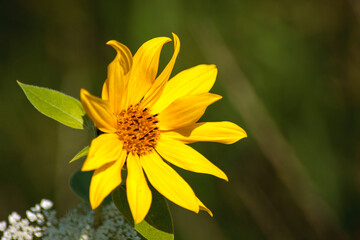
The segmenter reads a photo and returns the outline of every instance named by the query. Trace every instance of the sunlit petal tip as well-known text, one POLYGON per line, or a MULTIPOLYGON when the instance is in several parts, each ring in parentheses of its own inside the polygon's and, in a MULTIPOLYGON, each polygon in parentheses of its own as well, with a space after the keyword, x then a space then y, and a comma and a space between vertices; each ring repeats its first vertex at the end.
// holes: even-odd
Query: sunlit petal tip
POLYGON ((140 223, 146 216, 150 208, 152 200, 152 194, 150 188, 149 188, 141 166, 139 156, 135 154, 129 154, 127 158, 127 167, 128 173, 126 183, 126 188, 127 196, 130 208, 135 224, 140 223))
POLYGON ((216 76, 217 74, 217 70, 218 72, 217 66, 214 64, 205 64, 203 65, 207 67, 207 71, 211 72, 209 71, 215 71, 216 76))
MULTIPOLYGON (((100 206, 102 202, 105 197, 105 196, 100 198, 98 197, 95 198, 90 196, 90 203, 92 210, 94 210, 100 206)), ((98 192, 97 194, 99 194, 98 192)))
POLYGON ((94 201, 90 201, 90 203, 92 210, 94 210, 99 207, 99 206, 101 203, 101 201, 96 201, 98 202, 94 201))
POLYGON ((117 43, 119 42, 115 40, 110 40, 105 44, 111 46, 118 44, 117 43))
POLYGON ((132 59, 132 55, 131 52, 127 46, 115 40, 111 40, 107 42, 106 45, 108 45, 114 48, 118 53, 122 53, 123 55, 124 56, 130 59, 132 59))
POLYGON ((245 130, 239 126, 233 123, 232 123, 235 127, 234 126, 234 130, 238 131, 237 132, 233 134, 236 136, 236 139, 233 139, 235 140, 229 143, 230 144, 234 143, 244 138, 247 138, 247 134, 245 130))
POLYGON ((159 65, 159 61, 162 48, 165 44, 171 41, 171 39, 167 37, 158 37, 149 40, 143 44, 141 46, 134 55, 133 60, 132 69, 129 76, 128 85, 128 94, 127 105, 133 105, 139 103, 145 96, 151 88, 156 78, 158 70, 159 65))
POLYGON ((241 129, 243 130, 242 134, 243 132, 243 136, 239 139, 243 138, 247 138, 248 136, 245 130, 241 129))
POLYGON ((172 41, 172 39, 168 37, 158 37, 162 39, 167 43, 172 41))
POLYGON ((154 104, 156 104, 158 99, 161 97, 163 90, 164 90, 172 72, 174 65, 180 50, 180 41, 176 34, 173 33, 174 46, 174 50, 173 55, 168 63, 159 76, 156 78, 151 87, 144 97, 142 101, 143 106, 147 107, 152 108, 154 104))
POLYGON ((102 202, 121 182, 121 175, 119 174, 124 163, 125 159, 126 152, 122 150, 122 154, 117 161, 107 164, 96 170, 93 174, 90 185, 89 192, 89 198, 91 205, 92 209, 96 209, 102 202))
POLYGON ((215 79, 218 73, 218 70, 216 66, 217 65, 210 65, 211 68, 210 71, 213 71, 213 75, 215 76, 215 79))
POLYGON ((80 93, 80 98, 83 105, 84 105, 84 103, 90 102, 92 101, 88 98, 94 97, 96 96, 94 96, 85 89, 81 88, 80 93))
POLYGON ((173 33, 172 32, 172 36, 174 40, 175 41, 180 42, 179 38, 178 38, 177 34, 173 33))
POLYGON ((215 176, 226 181, 227 183, 229 180, 227 176, 222 170, 218 168, 217 174, 215 176))
MULTIPOLYGON (((94 210, 100 206, 103 200, 106 196, 99 198, 100 197, 95 198, 91 196, 90 197, 89 199, 92 210, 94 210)), ((98 196, 98 193, 97 194, 98 196)))
POLYGON ((152 39, 151 39, 144 43, 138 50, 135 55, 140 55, 152 48, 156 47, 158 49, 152 49, 155 50, 161 50, 162 46, 167 43, 172 41, 172 39, 168 37, 157 37, 152 39))
POLYGON ((86 102, 87 100, 88 102, 87 97, 90 96, 92 95, 86 90, 82 88, 81 87, 80 94, 80 99, 82 103, 86 102))
POLYGON ((154 152, 153 153, 143 156, 141 160, 141 164, 146 174, 149 181, 157 191, 167 198, 171 201, 180 206, 196 213, 200 212, 199 211, 199 204, 197 200, 196 196, 189 184, 172 168, 166 163, 162 160, 158 153, 154 152))
MULTIPOLYGON (((117 70, 123 71, 123 74, 127 74, 132 66, 133 57, 131 52, 127 46, 115 40, 111 40, 106 43, 106 44, 112 47, 116 50, 117 54, 115 60, 118 60, 118 63, 115 62, 115 69, 117 69, 116 67, 120 66, 121 67, 117 70)), ((111 65, 114 64, 114 60, 111 64, 109 64, 108 70, 111 65)))
POLYGON ((211 102, 210 105, 222 99, 223 97, 220 95, 212 93, 207 93, 208 95, 207 97, 210 101, 211 102))
POLYGON ((214 64, 208 64, 208 66, 213 68, 217 70, 217 66, 214 64))
POLYGON ((205 211, 212 217, 213 217, 213 214, 210 209, 208 209, 198 198, 197 200, 199 204, 199 209, 205 211))
POLYGON ((224 172, 224 177, 221 179, 224 179, 227 183, 229 180, 226 174, 224 172))
POLYGON ((81 96, 90 95, 90 93, 85 89, 81 88, 80 93, 81 96))
POLYGON ((106 45, 108 45, 112 47, 116 50, 119 51, 117 50, 122 50, 126 49, 125 50, 130 52, 130 50, 128 50, 128 48, 123 44, 115 40, 111 40, 107 42, 106 45))
POLYGON ((151 39, 146 42, 143 44, 142 45, 138 50, 139 53, 139 49, 141 51, 147 50, 146 49, 149 47, 153 46, 157 44, 163 45, 167 43, 172 41, 172 39, 168 37, 158 37, 151 39))
POLYGON ((223 98, 222 96, 217 94, 213 94, 215 99, 215 101, 217 101, 223 98))
POLYGON ((213 212, 212 214, 211 210, 207 209, 209 208, 203 207, 200 206, 200 210, 206 211, 212 218, 213 216, 213 212))

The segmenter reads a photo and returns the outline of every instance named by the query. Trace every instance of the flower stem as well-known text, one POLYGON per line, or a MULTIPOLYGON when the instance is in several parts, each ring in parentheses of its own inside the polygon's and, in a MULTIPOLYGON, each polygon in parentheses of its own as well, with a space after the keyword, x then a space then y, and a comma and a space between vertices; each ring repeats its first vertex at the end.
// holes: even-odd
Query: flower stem
POLYGON ((93 225, 94 223, 94 229, 97 229, 100 225, 101 227, 102 222, 101 218, 102 214, 102 205, 99 206, 99 207, 94 210, 94 220, 93 225))

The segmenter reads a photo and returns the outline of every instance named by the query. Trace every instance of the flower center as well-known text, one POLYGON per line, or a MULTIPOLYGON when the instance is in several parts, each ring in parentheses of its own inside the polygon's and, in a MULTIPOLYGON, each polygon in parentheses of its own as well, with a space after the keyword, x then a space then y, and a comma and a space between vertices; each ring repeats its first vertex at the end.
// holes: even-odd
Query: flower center
POLYGON ((150 112, 148 108, 142 109, 139 108, 139 104, 133 106, 132 105, 126 110, 120 112, 117 117, 117 132, 116 132, 119 137, 119 139, 123 141, 123 146, 126 151, 135 153, 139 155, 144 155, 152 151, 156 145, 160 134, 158 127, 155 125, 158 123, 157 114, 153 115, 150 112))

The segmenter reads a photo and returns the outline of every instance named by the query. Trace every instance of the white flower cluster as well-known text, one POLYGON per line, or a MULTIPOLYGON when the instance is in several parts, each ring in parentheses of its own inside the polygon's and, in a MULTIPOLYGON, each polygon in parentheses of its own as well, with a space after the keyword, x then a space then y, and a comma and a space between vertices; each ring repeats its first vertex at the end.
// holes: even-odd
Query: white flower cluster
POLYGON ((35 239, 52 240, 88 240, 92 239, 101 240, 106 240, 110 239, 119 240, 139 240, 141 239, 133 228, 126 222, 113 203, 103 206, 101 219, 102 223, 96 230, 93 227, 93 212, 87 204, 83 203, 76 208, 71 210, 63 217, 59 219, 56 216, 56 211, 52 210, 53 204, 50 200, 43 199, 40 204, 37 204, 29 210, 26 211, 27 218, 21 219, 21 216, 15 212, 9 215, 8 222, 0 222, 0 232, 1 240, 31 240, 35 239))

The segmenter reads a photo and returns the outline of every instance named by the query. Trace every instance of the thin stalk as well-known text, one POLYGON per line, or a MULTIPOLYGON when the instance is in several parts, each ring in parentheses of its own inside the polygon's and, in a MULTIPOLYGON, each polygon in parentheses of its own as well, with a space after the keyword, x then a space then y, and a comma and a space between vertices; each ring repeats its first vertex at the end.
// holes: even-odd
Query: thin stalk
POLYGON ((101 220, 102 212, 102 205, 99 206, 99 207, 94 210, 94 220, 93 225, 94 223, 94 228, 95 230, 100 226, 102 225, 102 218, 101 220))

